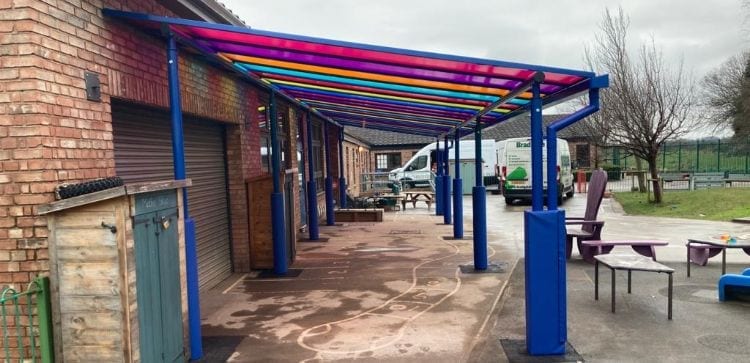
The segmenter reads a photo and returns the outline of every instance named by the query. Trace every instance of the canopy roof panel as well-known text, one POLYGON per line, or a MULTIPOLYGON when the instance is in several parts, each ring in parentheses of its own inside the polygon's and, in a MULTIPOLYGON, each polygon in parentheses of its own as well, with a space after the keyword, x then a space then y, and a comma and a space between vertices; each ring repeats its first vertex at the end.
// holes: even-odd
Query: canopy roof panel
POLYGON ((545 76, 541 89, 543 105, 561 101, 591 88, 596 75, 590 72, 385 47, 264 31, 240 27, 105 9, 105 15, 124 20, 141 28, 165 34, 167 30, 178 36, 179 41, 210 57, 226 62, 239 71, 268 85, 332 121, 344 125, 435 136, 458 130, 462 135, 471 132, 478 121, 484 126, 490 126, 528 111, 531 95, 527 90, 532 79, 541 72, 545 76), (493 106, 500 98, 505 98, 501 104, 493 106))

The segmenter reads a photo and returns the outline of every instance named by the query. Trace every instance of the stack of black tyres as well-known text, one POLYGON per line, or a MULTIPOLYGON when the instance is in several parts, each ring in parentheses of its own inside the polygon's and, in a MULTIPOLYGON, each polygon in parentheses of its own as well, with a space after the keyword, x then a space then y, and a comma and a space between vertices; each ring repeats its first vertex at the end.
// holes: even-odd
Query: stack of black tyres
POLYGON ((65 199, 117 187, 124 185, 123 180, 119 177, 110 177, 108 178, 103 178, 75 184, 63 184, 58 186, 55 191, 57 199, 65 199))

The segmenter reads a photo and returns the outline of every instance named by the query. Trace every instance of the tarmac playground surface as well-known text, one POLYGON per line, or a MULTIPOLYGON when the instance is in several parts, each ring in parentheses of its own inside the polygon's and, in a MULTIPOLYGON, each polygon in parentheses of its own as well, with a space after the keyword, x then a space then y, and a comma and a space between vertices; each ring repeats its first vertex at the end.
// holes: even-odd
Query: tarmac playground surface
MULTIPOLYGON (((472 273, 473 261, 470 214, 464 218, 465 240, 452 240, 452 228, 424 204, 408 205, 405 211, 387 212, 380 223, 352 223, 320 228, 322 242, 298 242, 297 259, 289 268, 300 275, 279 278, 258 273, 236 274, 201 297, 205 362, 312 362, 335 361, 381 362, 539 362, 562 361, 619 362, 731 362, 750 361, 750 301, 718 302, 716 284, 721 272, 721 255, 709 260, 707 267, 693 265, 690 279, 686 275, 686 240, 690 237, 728 232, 747 233, 750 226, 736 223, 625 216, 612 199, 604 199, 598 219, 606 220, 603 239, 650 238, 669 240, 670 246, 657 247, 657 260, 675 269, 673 320, 667 320, 667 276, 663 274, 632 272, 632 294, 626 292, 627 273, 617 273, 617 313, 610 312, 610 272, 600 267, 600 300, 594 300, 593 266, 581 260, 576 249, 567 266, 568 340, 571 352, 564 356, 530 357, 522 353, 525 336, 523 258, 523 211, 530 206, 505 206, 502 196, 488 195, 488 234, 490 261, 501 267, 493 273, 472 273)), ((750 265, 750 257, 739 250, 727 251, 727 273, 737 273, 750 265)), ((562 204, 568 216, 582 215, 586 197, 582 193, 562 204)), ((465 197, 464 212, 471 213, 471 197, 465 197)), ((634 253, 627 247, 616 247, 612 253, 634 253)))

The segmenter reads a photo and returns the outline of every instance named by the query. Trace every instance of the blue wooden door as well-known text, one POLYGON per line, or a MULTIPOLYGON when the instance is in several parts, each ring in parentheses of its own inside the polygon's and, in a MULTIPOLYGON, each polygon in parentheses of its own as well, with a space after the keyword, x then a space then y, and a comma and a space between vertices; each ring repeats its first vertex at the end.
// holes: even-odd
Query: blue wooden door
POLYGON ((177 222, 177 210, 170 195, 162 194, 160 195, 147 195, 136 200, 136 215, 134 219, 134 229, 138 310, 141 362, 172 362, 183 361, 183 334, 177 222))

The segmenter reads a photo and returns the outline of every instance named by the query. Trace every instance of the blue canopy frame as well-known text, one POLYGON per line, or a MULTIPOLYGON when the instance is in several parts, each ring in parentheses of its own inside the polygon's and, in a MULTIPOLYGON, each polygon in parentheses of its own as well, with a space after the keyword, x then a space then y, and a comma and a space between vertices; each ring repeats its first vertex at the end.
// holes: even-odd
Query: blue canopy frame
MULTIPOLYGON (((566 331, 564 211, 557 210, 554 163, 548 164, 548 208, 544 210, 542 183, 542 108, 588 92, 590 105, 547 127, 548 159, 556 160, 556 132, 599 110, 599 89, 608 87, 608 76, 591 72, 353 43, 108 9, 103 9, 104 16, 127 22, 145 31, 167 39, 170 104, 172 120, 175 178, 185 178, 177 56, 178 44, 193 49, 211 62, 230 69, 259 86, 271 90, 271 113, 275 112, 275 96, 283 97, 307 111, 308 128, 312 114, 324 120, 326 171, 325 181, 327 224, 334 224, 329 126, 338 126, 340 207, 346 204, 346 185, 342 152, 343 126, 362 127, 430 136, 445 142, 439 169, 437 204, 448 224, 452 216, 441 207, 450 207, 447 142, 450 135, 455 141, 456 177, 453 181, 454 238, 463 237, 460 169, 458 165, 459 139, 474 132, 476 142, 476 185, 473 189, 474 223, 474 261, 476 270, 487 269, 486 195, 482 182, 481 130, 485 128, 529 112, 532 120, 532 209, 525 214, 527 348, 531 355, 564 354, 566 331), (560 329, 547 329, 551 323, 560 329)), ((286 244, 284 230, 283 196, 280 187, 280 153, 276 128, 272 126, 272 169, 274 188, 271 195, 275 273, 283 274, 287 271, 286 244)), ((202 357, 194 226, 185 206, 187 270, 192 359, 202 357)), ((311 212, 317 210, 317 200, 309 205, 311 212)), ((317 239, 317 230, 310 229, 311 239, 317 239)), ((277 118, 272 115, 270 122, 274 124, 277 118)), ((314 191, 314 182, 307 188, 314 191)))

